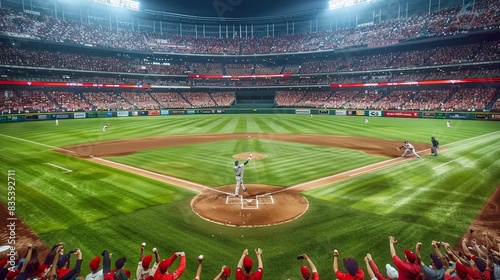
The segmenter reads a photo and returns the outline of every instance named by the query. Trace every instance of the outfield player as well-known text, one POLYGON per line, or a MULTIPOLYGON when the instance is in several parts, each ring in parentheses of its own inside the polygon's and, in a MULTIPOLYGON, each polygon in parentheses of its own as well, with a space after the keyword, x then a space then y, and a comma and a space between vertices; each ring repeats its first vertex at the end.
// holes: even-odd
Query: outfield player
POLYGON ((406 140, 400 148, 405 148, 405 150, 402 156, 403 157, 405 157, 408 152, 410 152, 418 158, 420 158, 420 156, 416 153, 414 148, 412 144, 411 144, 407 141, 406 140))
POLYGON ((107 124, 105 125, 104 125, 102 130, 104 131, 102 132, 106 132, 108 128, 107 124))
POLYGON ((447 128, 451 128, 450 120, 447 120, 447 128))
POLYGON ((248 164, 252 157, 251 153, 250 155, 246 161, 240 165, 238 160, 235 161, 234 172, 235 170, 236 179, 235 196, 238 197, 239 197, 239 191, 240 187, 242 188, 245 193, 248 190, 244 187, 243 178, 244 165, 248 164))
POLYGON ((368 119, 366 117, 364 120, 365 125, 366 124, 368 124, 368 119))

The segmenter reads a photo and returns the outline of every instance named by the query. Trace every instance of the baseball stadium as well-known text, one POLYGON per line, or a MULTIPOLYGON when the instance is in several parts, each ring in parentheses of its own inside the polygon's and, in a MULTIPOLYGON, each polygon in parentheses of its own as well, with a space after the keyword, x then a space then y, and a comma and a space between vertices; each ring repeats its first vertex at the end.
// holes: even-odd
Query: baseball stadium
POLYGON ((385 269, 390 263, 402 279, 500 279, 500 2, 492 0, 322 0, 308 1, 216 0, 212 1, 98 0, 0 0, 0 142, 1 159, 0 184, 0 280, 48 279, 145 280, 190 279, 396 279, 385 269), (110 268, 95 257, 107 258, 105 252, 111 253, 110 268), (417 267, 411 278, 401 263, 417 267), (98 266, 104 273, 94 274, 98 266))

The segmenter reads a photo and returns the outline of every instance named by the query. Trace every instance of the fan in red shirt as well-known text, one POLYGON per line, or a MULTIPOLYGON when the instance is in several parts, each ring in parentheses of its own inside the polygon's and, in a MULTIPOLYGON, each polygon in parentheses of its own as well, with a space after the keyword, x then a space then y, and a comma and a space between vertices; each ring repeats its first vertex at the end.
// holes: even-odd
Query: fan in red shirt
POLYGON ((344 267, 347 269, 348 273, 344 273, 339 270, 338 267, 338 256, 339 254, 337 250, 334 250, 334 260, 333 265, 334 273, 339 280, 363 280, 364 278, 364 273, 362 269, 360 269, 356 260, 352 258, 344 258, 343 261, 344 267))

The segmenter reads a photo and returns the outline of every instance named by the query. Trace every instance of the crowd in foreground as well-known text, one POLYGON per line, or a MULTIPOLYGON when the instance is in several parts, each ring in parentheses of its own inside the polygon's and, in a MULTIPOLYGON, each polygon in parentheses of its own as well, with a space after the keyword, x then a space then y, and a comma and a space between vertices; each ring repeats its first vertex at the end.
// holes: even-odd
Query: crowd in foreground
MULTIPOLYGON (((432 241, 431 245, 433 253, 428 257, 421 256, 421 252, 423 244, 418 241, 413 252, 409 248, 404 249, 404 258, 397 254, 396 247, 397 241, 394 236, 388 236, 390 253, 393 263, 384 265, 385 270, 380 270, 371 254, 364 256, 364 266, 360 265, 356 258, 345 257, 340 261, 340 254, 338 250, 333 250, 333 275, 339 280, 360 280, 364 279, 379 280, 500 280, 500 238, 489 236, 487 232, 477 235, 471 229, 469 237, 463 238, 458 249, 451 247, 449 243, 441 241, 432 241), (338 267, 341 262, 344 268, 338 267)), ((75 280, 126 280, 130 279, 143 280, 154 280, 187 279, 191 277, 184 274, 186 266, 186 256, 184 252, 175 252, 167 258, 162 259, 157 248, 152 249, 153 254, 145 255, 145 243, 141 244, 140 249, 139 262, 126 267, 134 267, 135 271, 125 269, 127 258, 123 257, 116 259, 113 270, 111 264, 112 254, 105 250, 90 261, 88 268, 82 268, 82 253, 78 248, 65 254, 64 249, 64 243, 58 243, 43 259, 38 254, 37 247, 29 245, 23 257, 17 256, 9 258, 0 259, 0 280, 52 279, 75 280), (74 266, 70 266, 71 255, 76 255, 76 262, 74 266)), ((237 264, 233 277, 238 280, 249 279, 263 279, 264 271, 262 256, 263 250, 259 248, 255 250, 257 261, 256 270, 248 249, 244 250, 237 264)), ((304 265, 297 268, 297 273, 304 280, 319 280, 320 276, 312 259, 306 254, 302 254, 297 257, 305 261, 304 265)), ((204 277, 206 279, 223 280, 231 278, 232 271, 230 267, 222 266, 218 274, 204 277)), ((198 265, 194 280, 200 280, 203 262, 203 254, 196 258, 198 265)), ((331 275, 322 277, 331 279, 331 275)))

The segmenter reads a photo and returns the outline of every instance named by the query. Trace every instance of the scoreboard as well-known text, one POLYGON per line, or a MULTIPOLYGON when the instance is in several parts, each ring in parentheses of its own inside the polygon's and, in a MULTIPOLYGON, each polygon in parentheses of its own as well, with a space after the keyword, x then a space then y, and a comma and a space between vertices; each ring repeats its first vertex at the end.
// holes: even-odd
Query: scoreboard
POLYGON ((95 2, 105 4, 112 6, 125 8, 127 9, 139 11, 140 7, 140 3, 138 1, 126 0, 92 0, 95 2))

